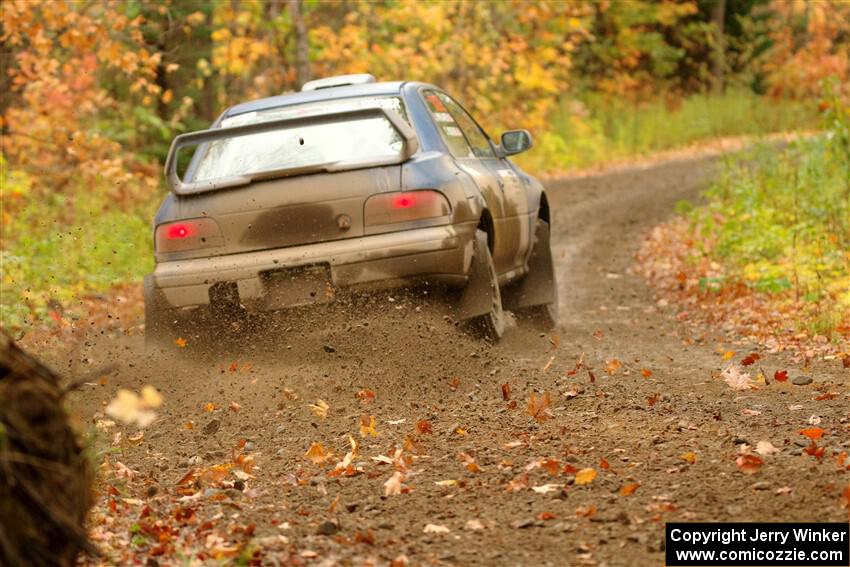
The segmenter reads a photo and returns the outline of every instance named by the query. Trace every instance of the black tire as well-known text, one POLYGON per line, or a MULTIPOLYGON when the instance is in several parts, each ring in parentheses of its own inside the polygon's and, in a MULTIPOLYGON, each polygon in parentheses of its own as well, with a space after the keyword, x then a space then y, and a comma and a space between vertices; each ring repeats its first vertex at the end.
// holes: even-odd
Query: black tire
MULTIPOLYGON (((486 242, 486 233, 483 238, 476 238, 474 242, 473 253, 475 257, 480 258, 487 267, 489 284, 491 293, 491 307, 490 311, 471 320, 472 325, 483 338, 498 342, 503 336, 505 329, 505 316, 502 305, 500 288, 494 262, 488 246, 479 246, 479 242, 486 242)), ((483 234, 483 230, 478 232, 483 234)))
MULTIPOLYGON (((553 288, 552 294, 553 302, 530 306, 517 310, 515 314, 521 320, 529 323, 541 330, 551 330, 557 325, 559 313, 558 289, 550 245, 550 224, 541 219, 537 219, 535 248, 531 254, 543 259, 542 266, 549 270, 549 274, 533 274, 537 277, 548 277, 553 288)), ((530 273, 525 277, 531 277, 530 273)))

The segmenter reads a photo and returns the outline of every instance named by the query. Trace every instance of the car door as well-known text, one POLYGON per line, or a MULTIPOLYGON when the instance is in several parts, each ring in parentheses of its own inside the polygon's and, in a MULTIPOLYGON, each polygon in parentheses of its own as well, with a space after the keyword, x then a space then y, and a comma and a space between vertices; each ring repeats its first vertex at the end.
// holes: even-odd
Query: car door
POLYGON ((495 179, 498 190, 498 199, 501 206, 498 220, 494 218, 496 226, 496 242, 494 257, 500 274, 511 271, 524 265, 530 243, 530 230, 528 216, 528 200, 520 179, 508 160, 498 156, 488 136, 469 113, 456 101, 444 93, 439 93, 440 98, 446 108, 455 120, 467 140, 480 167, 486 168, 495 179))

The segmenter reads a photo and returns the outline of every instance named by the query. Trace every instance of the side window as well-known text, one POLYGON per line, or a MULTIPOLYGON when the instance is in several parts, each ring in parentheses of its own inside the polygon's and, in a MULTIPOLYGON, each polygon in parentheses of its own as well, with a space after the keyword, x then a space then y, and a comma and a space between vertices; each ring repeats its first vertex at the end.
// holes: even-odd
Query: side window
POLYGON ((438 93, 440 99, 457 122, 471 147, 476 157, 487 158, 492 158, 496 156, 485 134, 470 115, 457 103, 453 99, 442 93, 438 93))
POLYGON ((439 94, 432 91, 425 91, 424 98, 427 106, 436 124, 441 137, 446 144, 451 154, 457 158, 462 158, 475 157, 472 149, 458 124, 454 118, 449 112, 445 104, 439 94))

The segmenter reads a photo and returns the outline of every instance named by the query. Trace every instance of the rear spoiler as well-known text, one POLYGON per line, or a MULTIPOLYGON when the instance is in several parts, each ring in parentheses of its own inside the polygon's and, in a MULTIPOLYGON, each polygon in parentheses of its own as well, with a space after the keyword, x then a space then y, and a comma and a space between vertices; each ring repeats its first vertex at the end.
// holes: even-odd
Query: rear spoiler
POLYGON ((258 180, 320 172, 331 172, 399 164, 409 159, 419 148, 418 140, 412 127, 394 110, 376 107, 273 120, 264 122, 221 128, 216 128, 183 134, 174 138, 165 163, 165 173, 167 182, 172 192, 178 195, 184 195, 246 185, 258 180), (301 125, 305 126, 365 117, 385 117, 404 140, 404 146, 400 155, 386 158, 363 160, 348 160, 332 162, 297 168, 289 168, 187 183, 180 178, 177 171, 177 154, 183 147, 199 145, 222 139, 273 131, 284 126, 301 125))

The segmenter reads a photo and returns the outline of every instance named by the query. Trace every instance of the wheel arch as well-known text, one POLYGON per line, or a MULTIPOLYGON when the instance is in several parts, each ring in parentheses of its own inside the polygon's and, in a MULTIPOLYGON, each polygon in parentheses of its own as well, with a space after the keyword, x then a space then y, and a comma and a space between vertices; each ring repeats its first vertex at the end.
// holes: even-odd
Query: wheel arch
POLYGON ((492 216, 488 209, 484 208, 482 211, 477 228, 484 231, 487 235, 487 241, 490 252, 493 253, 495 245, 495 228, 492 216))

